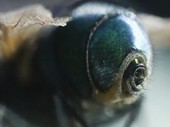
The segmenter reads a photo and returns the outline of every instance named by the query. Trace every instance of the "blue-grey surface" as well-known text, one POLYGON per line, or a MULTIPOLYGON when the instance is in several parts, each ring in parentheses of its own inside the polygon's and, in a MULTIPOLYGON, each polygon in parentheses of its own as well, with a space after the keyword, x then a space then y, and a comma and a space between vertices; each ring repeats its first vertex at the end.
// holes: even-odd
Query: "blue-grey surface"
POLYGON ((170 49, 164 49, 162 50, 158 49, 155 51, 154 64, 154 68, 153 75, 151 80, 151 84, 146 96, 146 102, 143 107, 143 112, 141 116, 140 121, 142 121, 142 119, 146 119, 146 123, 145 127, 170 127, 170 107, 170 99, 169 101, 170 94, 170 63, 170 49))
POLYGON ((146 92, 145 102, 143 105, 141 113, 139 118, 134 127, 170 127, 170 107, 170 99, 169 101, 170 93, 170 63, 170 49, 157 49, 154 54, 154 61, 153 74, 151 78, 150 85, 147 91, 146 92))
MULTIPOLYGON (((149 86, 145 93, 145 97, 144 102, 142 106, 141 111, 137 119, 131 127, 170 127, 170 102, 169 98, 170 96, 170 63, 170 48, 166 49, 165 48, 161 49, 160 50, 159 48, 154 51, 154 58, 153 63, 154 61, 153 73, 149 82, 150 85, 149 86)), ((107 127, 124 127, 125 121, 123 121, 129 117, 127 114, 126 116, 124 116, 124 120, 122 120, 110 125, 107 127)))

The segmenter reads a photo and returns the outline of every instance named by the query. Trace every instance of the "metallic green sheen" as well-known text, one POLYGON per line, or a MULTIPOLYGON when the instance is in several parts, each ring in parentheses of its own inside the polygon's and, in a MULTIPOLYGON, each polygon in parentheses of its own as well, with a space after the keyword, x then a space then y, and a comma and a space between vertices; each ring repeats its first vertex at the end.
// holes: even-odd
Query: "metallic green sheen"
POLYGON ((115 75, 118 71, 123 61, 127 55, 133 51, 143 53, 149 59, 151 52, 151 48, 146 35, 143 30, 134 18, 127 16, 123 14, 106 14, 108 18, 104 20, 104 14, 95 14, 87 15, 83 15, 75 16, 72 20, 68 22, 66 27, 57 28, 55 33, 57 58, 62 74, 69 83, 71 88, 73 89, 83 97, 91 97, 92 93, 92 81, 99 90, 104 91, 108 89, 112 85, 112 81, 115 75), (99 26, 96 28, 97 24, 99 26), (101 24, 97 23, 101 22, 101 24), (90 79, 89 74, 91 77, 90 79))
POLYGON ((95 85, 102 91, 104 91, 108 89, 112 84, 112 83, 114 76, 118 71, 123 61, 128 54, 135 51, 136 52, 140 52, 144 54, 144 52, 150 52, 150 47, 148 47, 149 43, 145 34, 140 26, 135 20, 131 19, 130 18, 123 15, 119 15, 115 16, 111 16, 101 24, 93 34, 93 35, 90 41, 89 52, 89 67, 91 78, 92 78, 95 85))

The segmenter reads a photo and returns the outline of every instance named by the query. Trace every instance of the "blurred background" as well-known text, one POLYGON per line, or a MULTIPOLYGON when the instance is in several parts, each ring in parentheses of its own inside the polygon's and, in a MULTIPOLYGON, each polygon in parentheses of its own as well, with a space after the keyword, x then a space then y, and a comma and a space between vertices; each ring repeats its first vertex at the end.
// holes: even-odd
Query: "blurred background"
MULTIPOLYGON (((136 10, 148 13, 151 13, 160 16, 164 17, 168 17, 170 16, 170 12, 169 1, 167 0, 156 0, 158 1, 153 0, 113 0, 118 2, 124 3, 124 4, 128 5, 136 10)), ((47 7, 57 7, 56 10, 60 10, 62 8, 81 0, 48 0, 1 0, 0 3, 0 12, 4 12, 15 9, 28 5, 37 4, 35 3, 40 3, 46 6, 47 7)), ((86 1, 93 1, 91 0, 83 0, 86 1)), ((107 0, 102 0, 104 1, 106 1, 107 0)), ((101 0, 97 0, 100 1, 102 1, 101 0)), ((108 1, 114 1, 111 0, 108 1)))
MULTIPOLYGON (((153 50, 154 54, 153 61, 154 66, 153 67, 153 74, 150 81, 150 85, 147 91, 146 92, 145 102, 142 107, 142 110, 139 117, 135 123, 133 127, 170 127, 170 93, 170 40, 168 36, 165 36, 168 38, 164 40, 160 40, 157 42, 152 42, 153 46, 153 50)), ((60 15, 65 9, 67 7, 79 0, 26 0, 0 0, 0 13, 5 12, 11 11, 25 6, 36 4, 42 4, 53 12, 54 15, 60 15)), ((170 17, 170 9, 168 1, 164 0, 157 0, 159 1, 151 0, 120 0, 121 2, 130 8, 132 8, 137 12, 150 14, 163 18, 163 20, 168 20, 170 25, 170 22, 168 18, 170 17)), ((168 28, 168 24, 166 28, 170 30, 170 27, 168 28)), ((166 26, 167 21, 166 23, 162 24, 166 26)), ((117 127, 121 124, 119 123, 118 123, 117 127)), ((166 33, 168 31, 164 31, 166 35, 166 33)), ((163 33, 157 33, 158 35, 163 33)))

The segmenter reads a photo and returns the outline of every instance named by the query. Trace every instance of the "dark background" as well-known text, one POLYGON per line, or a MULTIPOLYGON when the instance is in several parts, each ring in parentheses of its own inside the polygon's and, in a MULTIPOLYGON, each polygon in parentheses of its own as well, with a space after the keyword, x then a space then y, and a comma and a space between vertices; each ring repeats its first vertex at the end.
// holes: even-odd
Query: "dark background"
MULTIPOLYGON (((123 3, 135 9, 136 10, 144 12, 150 13, 161 16, 166 17, 170 16, 170 8, 168 0, 115 0, 115 1, 123 3)), ((60 9, 66 7, 71 4, 81 0, 0 0, 0 12, 3 12, 15 9, 22 7, 26 5, 30 5, 32 4, 39 3, 43 4, 47 7, 54 8, 52 7, 56 7, 57 8, 55 9, 60 11, 60 9)), ((86 1, 88 0, 83 0, 86 1)), ((112 1, 114 0, 109 0, 112 1)))

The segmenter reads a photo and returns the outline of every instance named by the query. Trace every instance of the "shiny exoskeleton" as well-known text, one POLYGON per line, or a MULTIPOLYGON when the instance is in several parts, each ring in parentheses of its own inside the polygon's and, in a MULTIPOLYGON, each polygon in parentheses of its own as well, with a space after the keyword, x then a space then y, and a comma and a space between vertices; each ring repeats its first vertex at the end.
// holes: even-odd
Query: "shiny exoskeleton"
POLYGON ((142 98, 142 94, 147 85, 147 80, 151 74, 152 58, 152 50, 147 35, 138 21, 134 13, 118 6, 101 2, 86 2, 73 9, 69 16, 69 20, 66 22, 66 26, 57 26, 49 25, 45 28, 32 40, 36 48, 32 50, 27 44, 31 40, 27 39, 13 58, 8 61, 2 61, 1 66, 5 67, 4 74, 0 73, 3 78, 2 83, 7 84, 1 91, 1 102, 22 117, 35 126, 48 126, 48 124, 37 124, 42 120, 48 121, 49 126, 66 127, 90 127, 101 126, 105 127, 109 123, 115 124, 113 123, 128 113, 133 114, 126 121, 124 126, 130 127, 137 114, 142 98), (23 76, 17 76, 19 67, 22 71, 25 69, 23 76), (48 114, 51 113, 47 119, 41 118, 41 116, 48 114), (30 111, 34 111, 38 109, 37 114, 30 115, 30 111), (12 89, 8 90, 12 83, 12 89), (14 102, 10 101, 12 97, 14 102), (46 107, 48 110, 43 111, 46 107))

